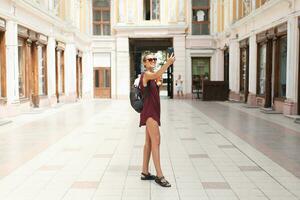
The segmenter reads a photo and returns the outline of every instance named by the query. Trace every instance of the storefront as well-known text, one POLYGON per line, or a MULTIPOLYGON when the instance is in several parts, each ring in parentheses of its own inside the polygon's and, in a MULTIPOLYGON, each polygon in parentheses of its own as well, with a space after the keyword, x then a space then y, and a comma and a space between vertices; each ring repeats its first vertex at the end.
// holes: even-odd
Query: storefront
POLYGON ((196 94, 199 99, 199 93, 201 93, 202 89, 202 84, 203 80, 210 80, 210 62, 211 58, 209 57, 192 57, 192 92, 194 96, 196 94))
POLYGON ((35 107, 39 107, 40 97, 47 95, 47 76, 46 55, 46 51, 47 37, 21 26, 18 26, 18 66, 19 98, 21 102, 25 102, 30 101, 31 106, 35 107))
POLYGON ((62 100, 62 96, 64 95, 65 91, 65 72, 64 58, 65 44, 61 42, 57 42, 56 45, 56 66, 55 70, 56 76, 56 91, 57 103, 61 102, 62 100))
POLYGON ((5 36, 5 31, 6 25, 4 20, 0 18, 0 104, 5 102, 6 94, 6 53, 5 36))
POLYGON ((249 90, 249 44, 248 39, 246 39, 240 42, 240 82, 239 80, 240 86, 240 97, 243 102, 247 103, 249 90))
POLYGON ((268 30, 264 32, 257 35, 258 50, 257 77, 257 104, 266 108, 272 108, 278 111, 283 111, 283 104, 286 97, 286 79, 287 49, 287 26, 288 25, 284 24, 268 30))

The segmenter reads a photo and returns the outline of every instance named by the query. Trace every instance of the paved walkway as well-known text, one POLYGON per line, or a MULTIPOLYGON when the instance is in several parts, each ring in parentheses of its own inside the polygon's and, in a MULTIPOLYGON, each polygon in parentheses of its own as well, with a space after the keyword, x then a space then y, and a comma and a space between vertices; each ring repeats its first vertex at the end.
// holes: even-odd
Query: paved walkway
MULTIPOLYGON (((213 200, 217 199, 228 200, 244 199, 255 200, 289 200, 300 199, 300 191, 299 168, 288 168, 299 165, 298 160, 292 157, 300 153, 299 136, 297 125, 290 129, 279 123, 274 123, 225 103, 209 103, 197 101, 162 100, 162 125, 161 129, 162 139, 161 149, 163 169, 166 177, 172 183, 172 188, 162 188, 153 182, 140 180, 139 175, 141 168, 144 137, 144 128, 138 128, 138 116, 129 106, 127 101, 96 100, 88 102, 65 106, 57 109, 50 109, 41 113, 33 113, 22 116, 27 119, 24 123, 19 117, 11 124, 0 127, 0 200, 97 200, 119 200, 123 199, 142 200, 159 200, 163 199, 172 200, 213 200), (284 162, 279 162, 281 156, 288 157, 284 162), (280 157, 273 156, 280 153, 280 157)), ((153 163, 150 170, 154 172, 153 163)))

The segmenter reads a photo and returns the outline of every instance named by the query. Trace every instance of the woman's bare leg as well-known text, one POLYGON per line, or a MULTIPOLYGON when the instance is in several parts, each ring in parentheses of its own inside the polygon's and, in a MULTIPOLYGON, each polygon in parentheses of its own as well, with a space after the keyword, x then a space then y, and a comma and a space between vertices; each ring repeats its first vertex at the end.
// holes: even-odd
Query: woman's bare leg
POLYGON ((163 175, 160 162, 160 135, 158 123, 152 118, 148 118, 146 122, 146 126, 149 132, 150 137, 151 141, 151 146, 152 158, 155 166, 156 172, 158 177, 162 177, 163 175))
POLYGON ((145 133, 145 141, 143 157, 143 168, 142 172, 145 174, 148 174, 149 170, 149 162, 151 154, 151 141, 149 133, 146 126, 145 133))

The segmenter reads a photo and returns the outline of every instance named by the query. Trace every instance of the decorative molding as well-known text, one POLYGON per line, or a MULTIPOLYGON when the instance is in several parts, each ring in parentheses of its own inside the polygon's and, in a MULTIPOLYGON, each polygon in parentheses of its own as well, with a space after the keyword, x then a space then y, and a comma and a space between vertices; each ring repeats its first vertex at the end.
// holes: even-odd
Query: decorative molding
POLYGON ((37 38, 39 43, 46 45, 48 43, 48 39, 47 36, 46 36, 42 34, 37 34, 37 38))
POLYGON ((0 18, 0 30, 6 31, 5 30, 6 28, 6 24, 5 20, 0 18))
POLYGON ((22 37, 27 38, 29 37, 29 33, 28 29, 22 26, 18 25, 18 35, 22 37))
POLYGON ((61 42, 57 42, 56 46, 56 50, 63 50, 61 51, 65 50, 65 44, 61 42))

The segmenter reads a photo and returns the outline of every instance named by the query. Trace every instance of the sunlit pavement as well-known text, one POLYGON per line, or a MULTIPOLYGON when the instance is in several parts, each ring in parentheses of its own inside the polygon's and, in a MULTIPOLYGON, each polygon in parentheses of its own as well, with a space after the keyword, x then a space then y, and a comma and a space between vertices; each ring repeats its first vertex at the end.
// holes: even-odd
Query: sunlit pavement
MULTIPOLYGON (((46 110, 39 113, 28 113, 13 119, 11 124, 0 126, 0 200, 87 200, 91 199, 108 200, 132 199, 137 200, 151 199, 156 200, 189 200, 209 199, 232 200, 238 199, 261 200, 291 200, 300 198, 300 167, 300 125, 294 125, 288 128, 288 120, 281 116, 270 117, 254 113, 260 111, 244 111, 241 106, 228 103, 205 102, 186 100, 162 100, 161 155, 162 165, 165 177, 172 183, 172 188, 162 188, 153 181, 140 181, 144 135, 144 128, 138 128, 139 115, 132 110, 127 100, 96 100, 74 104, 46 110)), ((155 173, 152 162, 150 172, 155 173)))

